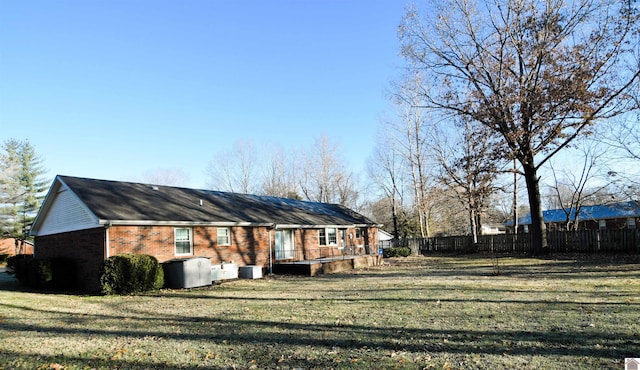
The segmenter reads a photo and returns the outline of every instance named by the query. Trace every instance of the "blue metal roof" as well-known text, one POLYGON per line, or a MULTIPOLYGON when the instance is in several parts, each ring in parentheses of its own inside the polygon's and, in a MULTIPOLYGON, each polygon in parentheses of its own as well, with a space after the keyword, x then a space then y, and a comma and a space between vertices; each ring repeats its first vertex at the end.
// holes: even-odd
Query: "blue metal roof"
MULTIPOLYGON (((628 202, 614 203, 605 205, 587 206, 581 207, 578 217, 578 221, 624 218, 640 217, 640 205, 633 200, 628 202)), ((556 209, 543 211, 543 218, 545 223, 562 223, 567 221, 567 212, 571 221, 575 221, 576 208, 566 208, 564 209, 556 209)), ((518 225, 527 225, 531 224, 531 217, 530 213, 518 219, 518 225)), ((513 220, 505 222, 505 226, 513 226, 513 220)))

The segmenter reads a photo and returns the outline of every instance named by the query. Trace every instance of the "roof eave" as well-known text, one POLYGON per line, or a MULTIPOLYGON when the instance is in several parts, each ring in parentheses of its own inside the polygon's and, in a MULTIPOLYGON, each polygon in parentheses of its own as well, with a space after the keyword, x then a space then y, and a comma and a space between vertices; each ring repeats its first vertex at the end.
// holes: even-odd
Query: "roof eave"
POLYGON ((201 226, 224 227, 233 227, 231 226, 245 227, 249 226, 254 227, 273 227, 274 223, 250 222, 233 222, 229 221, 217 222, 189 221, 166 221, 144 220, 100 220, 99 223, 107 227, 114 226, 201 226))
POLYGON ((265 222, 238 222, 226 221, 214 222, 192 221, 166 221, 144 220, 111 220, 101 219, 98 223, 106 227, 115 226, 199 226, 222 227, 272 227, 278 229, 305 228, 309 229, 318 228, 333 228, 356 227, 382 227, 382 225, 374 224, 316 224, 312 225, 294 224, 281 224, 265 222))

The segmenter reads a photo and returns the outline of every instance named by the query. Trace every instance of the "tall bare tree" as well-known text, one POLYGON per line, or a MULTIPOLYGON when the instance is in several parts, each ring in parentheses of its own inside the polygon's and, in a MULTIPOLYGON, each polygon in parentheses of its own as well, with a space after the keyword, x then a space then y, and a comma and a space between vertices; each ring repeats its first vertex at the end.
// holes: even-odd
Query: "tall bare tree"
POLYGON ((243 193, 255 193, 259 186, 259 182, 257 176, 257 156, 254 144, 240 140, 235 142, 233 146, 230 150, 219 152, 209 164, 207 169, 207 173, 210 180, 208 186, 215 189, 243 193))
POLYGON ((429 191, 433 185, 432 174, 434 168, 430 145, 434 121, 428 118, 429 112, 422 108, 424 101, 421 95, 416 92, 424 83, 423 75, 417 71, 406 75, 400 84, 395 87, 394 101, 398 118, 390 123, 390 128, 397 143, 397 148, 402 156, 411 180, 411 186, 421 237, 431 237, 429 221, 430 217, 429 211, 432 206, 429 191))
POLYGON ((640 77, 640 69, 633 55, 636 35, 640 24, 634 0, 611 1, 607 0, 457 0, 439 1, 431 0, 429 11, 422 15, 415 7, 409 8, 400 27, 400 37, 403 54, 414 68, 421 70, 430 84, 421 90, 427 107, 447 111, 479 122, 489 128, 501 144, 495 148, 501 157, 519 160, 524 175, 532 219, 531 229, 532 251, 537 254, 546 249, 547 244, 542 212, 538 169, 546 162, 576 138, 589 132, 590 127, 600 120, 611 118, 636 107, 628 97, 628 93, 640 77))
POLYGON ((299 179, 299 185, 303 195, 308 200, 329 203, 335 203, 355 208, 359 195, 357 189, 355 176, 352 172, 348 171, 344 161, 339 155, 339 146, 335 144, 325 135, 315 140, 314 145, 301 153, 300 165, 298 169, 299 179))
POLYGON ((487 206, 487 202, 492 194, 498 190, 495 182, 501 162, 491 156, 492 145, 491 136, 486 134, 486 128, 477 122, 464 117, 455 123, 456 130, 447 130, 440 133, 432 146, 436 149, 436 157, 441 169, 440 179, 453 193, 468 213, 469 228, 474 244, 478 241, 478 236, 481 232, 482 221, 481 216, 487 206))
POLYGON ((270 145, 268 149, 265 146, 261 156, 262 166, 262 183, 260 193, 266 195, 289 198, 299 198, 297 182, 295 178, 295 174, 296 170, 294 156, 281 147, 270 145))
POLYGON ((607 152, 607 162, 610 168, 608 173, 613 179, 617 179, 616 197, 640 202, 640 111, 636 114, 629 114, 613 122, 610 126, 608 132, 601 132, 599 138, 609 145, 607 152))
POLYGON ((397 241, 400 235, 398 219, 398 215, 399 211, 402 207, 402 200, 403 188, 401 174, 402 168, 404 164, 402 158, 394 147, 396 142, 389 140, 385 137, 381 137, 378 141, 376 149, 367 164, 369 177, 378 189, 382 191, 390 209, 394 237, 397 241))

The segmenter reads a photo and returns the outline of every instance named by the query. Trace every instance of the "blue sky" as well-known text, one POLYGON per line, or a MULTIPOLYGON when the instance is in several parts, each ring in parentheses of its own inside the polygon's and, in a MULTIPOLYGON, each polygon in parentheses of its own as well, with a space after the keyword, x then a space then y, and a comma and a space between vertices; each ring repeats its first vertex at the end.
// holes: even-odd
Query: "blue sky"
POLYGON ((236 140, 294 148, 311 145, 315 138, 325 135, 340 145, 352 171, 364 172, 365 162, 374 147, 377 127, 389 104, 385 94, 390 82, 400 73, 402 64, 396 33, 406 2, 394 0, 378 1, 321 0, 213 1, 90 0, 86 1, 0 1, 0 140, 28 139, 42 157, 51 178, 57 174, 120 180, 136 180, 145 173, 160 168, 182 169, 189 177, 188 187, 205 187, 207 165, 217 153, 230 148, 236 140))

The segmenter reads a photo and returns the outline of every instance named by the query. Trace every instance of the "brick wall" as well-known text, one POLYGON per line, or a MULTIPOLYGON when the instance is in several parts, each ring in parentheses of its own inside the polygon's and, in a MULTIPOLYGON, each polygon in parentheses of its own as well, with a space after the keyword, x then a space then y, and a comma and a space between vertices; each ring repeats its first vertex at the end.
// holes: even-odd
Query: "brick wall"
POLYGON ((104 259, 105 243, 105 229, 101 228, 92 229, 58 234, 35 237, 35 258, 44 258, 63 257, 73 259, 76 263, 78 288, 92 292, 96 292, 100 290, 99 283, 99 269, 104 259))
MULTIPOLYGON (((196 227, 194 230, 194 254, 198 256, 205 256, 210 258, 213 263, 230 262, 234 262, 241 266, 252 265, 267 266, 269 262, 269 246, 270 238, 269 234, 270 230, 266 227, 230 227, 230 245, 219 245, 217 239, 217 232, 218 228, 212 227, 196 227)), ((273 240, 273 234, 270 239, 273 240)))
POLYGON ((317 229, 299 229, 294 232, 295 237, 294 241, 296 248, 301 249, 303 252, 299 259, 303 260, 307 260, 316 259, 321 257, 321 249, 319 243, 319 234, 317 229))
POLYGON ((377 233, 378 229, 376 227, 372 227, 370 228, 362 229, 364 241, 366 243, 364 243, 367 249, 367 253, 369 254, 373 254, 377 253, 377 243, 378 245, 377 233))
POLYGON ((108 232, 109 252, 109 256, 128 253, 141 254, 146 254, 154 256, 161 262, 174 258, 174 228, 166 226, 162 227, 154 226, 111 226, 108 232))
MULTIPOLYGON (((236 262, 239 266, 254 265, 267 267, 269 263, 269 243, 274 241, 274 231, 266 227, 230 227, 230 245, 218 245, 218 227, 192 227, 193 256, 209 257, 214 264, 225 262, 236 262)), ((105 249, 106 229, 97 228, 88 230, 46 236, 36 237, 35 254, 37 258, 65 257, 75 259, 77 264, 79 287, 89 291, 99 291, 99 268, 105 257, 105 249)), ((189 256, 175 256, 174 226, 113 226, 108 229, 108 256, 127 253, 146 254, 154 256, 161 262, 189 256)), ((294 242, 298 250, 304 250, 299 259, 312 259, 324 256, 340 255, 341 251, 335 246, 319 246, 318 229, 295 229, 294 234, 294 242)), ((347 246, 365 245, 375 249, 377 232, 376 228, 361 228, 361 239, 355 238, 355 228, 347 229, 347 246), (350 233, 353 237, 349 238, 350 233)))
MULTIPOLYGON (((318 229, 299 229, 295 231, 295 240, 296 248, 303 251, 301 259, 314 259, 324 257, 330 257, 342 255, 345 251, 335 246, 319 245, 319 236, 318 229)), ((376 253, 377 233, 377 228, 360 228, 360 234, 357 238, 356 228, 346 228, 346 252, 355 254, 376 253)))
MULTIPOLYGON (((268 227, 230 227, 230 245, 218 245, 218 227, 192 227, 193 256, 206 257, 210 258, 212 263, 235 262, 240 266, 251 265, 259 265, 264 266, 268 265, 269 243, 268 227)), ((175 258, 185 258, 190 256, 175 255, 174 233, 175 226, 112 226, 109 230, 109 255, 128 253, 141 253, 155 256, 161 263, 175 258)))
MULTIPOLYGON (((269 262, 269 242, 273 244, 275 239, 274 230, 264 227, 230 227, 230 245, 222 245, 218 243, 218 227, 198 226, 191 228, 193 241, 193 256, 201 256, 210 258, 212 263, 235 262, 240 266, 251 265, 267 266, 269 262)), ((154 255, 161 263, 176 258, 185 258, 189 256, 175 255, 174 234, 175 226, 112 226, 109 230, 109 255, 128 253, 138 253, 154 255)), ((299 259, 312 259, 322 257, 339 255, 343 252, 335 246, 319 246, 318 229, 294 229, 294 242, 297 249, 303 251, 297 255, 299 259)), ((375 248, 377 230, 373 228, 361 228, 361 238, 356 238, 355 228, 348 228, 347 233, 347 246, 366 246, 371 245, 375 248)))

